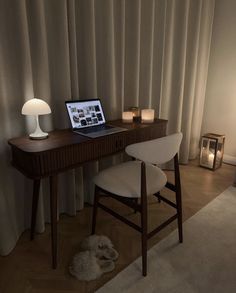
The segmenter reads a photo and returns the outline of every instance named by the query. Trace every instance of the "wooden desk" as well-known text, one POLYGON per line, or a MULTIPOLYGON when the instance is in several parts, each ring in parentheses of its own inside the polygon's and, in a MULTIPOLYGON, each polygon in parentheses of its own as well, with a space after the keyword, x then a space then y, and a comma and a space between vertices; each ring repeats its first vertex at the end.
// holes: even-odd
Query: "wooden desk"
POLYGON ((34 180, 33 189, 32 212, 31 223, 31 239, 34 239, 34 234, 36 217, 40 185, 41 178, 49 177, 50 183, 50 196, 51 218, 52 250, 52 264, 53 268, 57 268, 57 203, 58 199, 57 192, 57 175, 67 170, 75 168, 84 163, 89 161, 98 160, 103 157, 112 155, 119 152, 124 151, 125 147, 130 144, 165 136, 166 132, 167 121, 158 119, 153 124, 143 124, 139 123, 125 124, 120 120, 113 121, 108 124, 110 124, 126 128, 128 131, 113 134, 94 139, 91 139, 77 134, 68 129, 62 130, 56 130, 51 132, 48 139, 42 140, 32 140, 28 137, 23 137, 11 139, 8 142, 11 147, 12 153, 12 165, 26 176, 34 180))

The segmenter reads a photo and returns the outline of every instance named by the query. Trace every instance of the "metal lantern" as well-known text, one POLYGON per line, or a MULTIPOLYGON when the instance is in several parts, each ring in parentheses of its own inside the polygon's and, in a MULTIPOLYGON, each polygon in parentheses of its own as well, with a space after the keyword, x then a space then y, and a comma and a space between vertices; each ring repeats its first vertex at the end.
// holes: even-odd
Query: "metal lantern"
POLYGON ((208 133, 204 135, 203 134, 201 141, 200 163, 200 166, 214 170, 218 168, 222 165, 223 155, 224 149, 225 135, 221 135, 212 133, 208 133))

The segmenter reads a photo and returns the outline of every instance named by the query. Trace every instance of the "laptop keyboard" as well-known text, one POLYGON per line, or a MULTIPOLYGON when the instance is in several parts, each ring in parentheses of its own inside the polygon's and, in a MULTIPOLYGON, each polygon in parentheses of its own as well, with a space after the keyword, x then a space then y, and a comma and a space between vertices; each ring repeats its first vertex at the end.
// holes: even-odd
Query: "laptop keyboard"
POLYGON ((95 126, 87 128, 82 129, 78 129, 80 130, 78 131, 84 134, 86 134, 93 133, 99 131, 111 129, 113 128, 113 126, 105 125, 98 125, 100 126, 95 126))

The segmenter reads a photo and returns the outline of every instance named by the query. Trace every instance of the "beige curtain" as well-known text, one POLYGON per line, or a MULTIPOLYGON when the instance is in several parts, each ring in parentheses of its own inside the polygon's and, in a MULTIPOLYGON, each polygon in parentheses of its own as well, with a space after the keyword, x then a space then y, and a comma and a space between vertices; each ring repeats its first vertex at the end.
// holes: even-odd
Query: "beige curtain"
MULTIPOLYGON (((33 121, 28 117, 21 116, 21 109, 24 102, 33 97, 40 97, 49 103, 52 109, 52 114, 40 118, 42 128, 48 131, 58 128, 70 127, 63 102, 69 99, 100 97, 102 101, 107 118, 114 119, 121 117, 121 112, 130 106, 149 107, 154 108, 158 117, 168 119, 168 132, 183 131, 184 139, 181 149, 181 161, 185 163, 197 155, 205 92, 214 8, 214 0, 55 0, 14 1, 2 0, 0 4, 0 117, 1 121, 0 154, 1 159, 0 170, 0 255, 6 255, 11 251, 22 232, 30 226, 32 182, 10 166, 10 149, 7 143, 8 139, 26 134, 33 129, 33 121)), ((83 208, 84 200, 92 202, 92 191, 91 178, 98 170, 118 161, 119 156, 98 162, 90 163, 81 168, 59 175, 59 211, 74 215, 76 211, 83 208)), ((43 233, 45 221, 49 221, 48 182, 45 178, 42 183, 36 230, 43 233)))

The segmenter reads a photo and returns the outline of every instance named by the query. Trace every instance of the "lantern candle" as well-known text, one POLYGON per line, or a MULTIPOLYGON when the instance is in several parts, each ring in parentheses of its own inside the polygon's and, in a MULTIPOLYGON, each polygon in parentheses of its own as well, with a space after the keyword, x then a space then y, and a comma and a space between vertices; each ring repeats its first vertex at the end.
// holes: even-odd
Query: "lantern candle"
POLYGON ((144 109, 142 110, 141 111, 141 118, 143 123, 152 123, 154 120, 154 109, 144 109))
POLYGON ((210 153, 208 157, 208 159, 210 166, 213 166, 214 160, 214 154, 212 153, 210 153))
POLYGON ((122 113, 122 121, 125 123, 132 123, 133 121, 133 113, 129 111, 126 111, 122 113))

